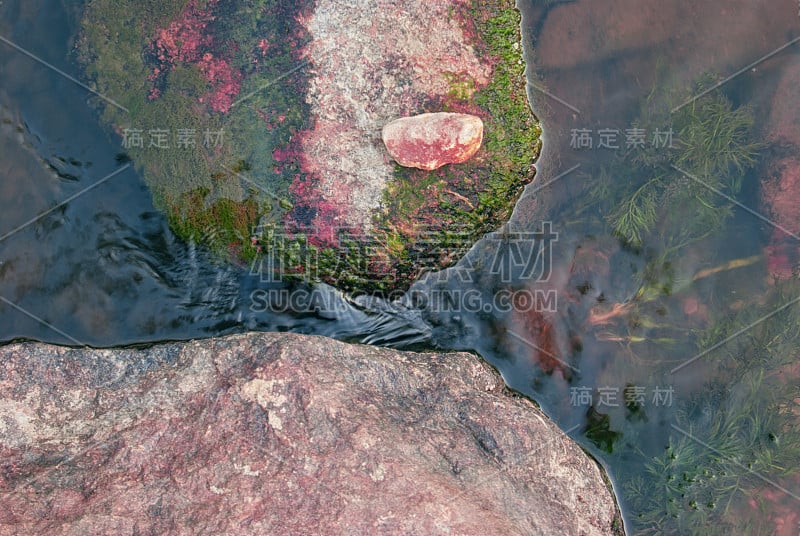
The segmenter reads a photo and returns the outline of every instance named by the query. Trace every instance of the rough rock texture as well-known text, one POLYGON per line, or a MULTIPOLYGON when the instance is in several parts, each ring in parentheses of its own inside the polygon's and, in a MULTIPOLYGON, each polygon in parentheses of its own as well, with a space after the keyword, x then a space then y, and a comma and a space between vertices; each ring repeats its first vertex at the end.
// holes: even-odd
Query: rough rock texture
POLYGON ((284 334, 250 334, 203 341, 161 345, 139 350, 99 350, 69 349, 39 344, 15 344, 0 348, 0 534, 378 534, 610 534, 617 518, 613 499, 596 465, 528 400, 509 394, 497 373, 470 354, 417 354, 350 345, 323 338, 284 334))
POLYGON ((433 170, 447 164, 461 163, 471 158, 480 147, 483 137, 483 124, 480 118, 472 115, 440 112, 423 114, 411 117, 397 119, 385 125, 382 131, 382 138, 388 152, 400 165, 427 170, 433 170))
MULTIPOLYGON (((322 250, 319 259, 337 258, 337 264, 319 263, 320 279, 342 290, 376 292, 407 288, 420 274, 452 265, 477 239, 506 222, 526 184, 531 181, 540 145, 538 121, 533 117, 527 98, 520 30, 520 15, 512 0, 466 0, 391 2, 322 0, 296 20, 311 39, 300 51, 307 63, 308 86, 305 95, 309 119, 279 156, 284 170, 295 170, 290 190, 293 205, 283 223, 290 240, 299 238, 322 250), (383 126, 396 118, 432 112, 464 113, 479 117, 485 126, 483 143, 472 158, 460 165, 430 170, 396 166, 380 137, 383 126), (462 242, 452 254, 430 245, 454 241, 462 242), (353 244, 366 253, 359 255, 353 244)), ((256 234, 257 246, 272 251, 270 231, 256 234)))
POLYGON ((450 91, 451 81, 447 76, 458 73, 480 86, 486 85, 491 75, 491 66, 477 54, 459 21, 450 14, 456 6, 469 5, 463 1, 431 2, 424 0, 407 1, 400 4, 393 2, 319 0, 312 16, 302 22, 313 39, 306 49, 314 71, 307 96, 315 126, 306 134, 302 143, 304 169, 319 178, 318 190, 322 198, 338 208, 342 223, 361 229, 368 228, 371 221, 370 215, 379 205, 386 186, 393 176, 393 164, 387 157, 380 143, 381 126, 397 117, 417 113, 432 97, 443 97, 450 91))
POLYGON ((115 102, 94 99, 109 127, 120 136, 123 151, 135 162, 175 231, 182 238, 210 246, 219 256, 243 264, 292 267, 269 277, 323 281, 347 291, 371 292, 406 288, 421 273, 451 265, 475 240, 506 222, 524 187, 532 180, 542 132, 528 104, 520 30, 520 14, 512 0, 395 1, 391 0, 227 0, 95 0, 87 2, 76 47, 89 86, 115 102), (381 141, 381 128, 394 119, 429 112, 467 113, 482 118, 486 138, 474 157, 457 167, 432 170, 398 168, 381 141), (463 244, 454 255, 429 246, 437 241, 452 242, 455 235, 463 244))

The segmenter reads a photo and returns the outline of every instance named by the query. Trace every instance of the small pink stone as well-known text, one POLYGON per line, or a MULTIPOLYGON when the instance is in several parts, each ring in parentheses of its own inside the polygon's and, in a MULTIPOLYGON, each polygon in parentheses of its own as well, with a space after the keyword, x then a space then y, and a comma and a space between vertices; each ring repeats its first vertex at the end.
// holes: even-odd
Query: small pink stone
POLYGON ((693 297, 689 297, 684 300, 683 305, 683 310, 686 315, 692 315, 696 313, 699 309, 699 304, 697 299, 693 297))
POLYGON ((438 112, 402 118, 391 122, 383 127, 382 138, 390 156, 402 166, 433 170, 447 164, 455 164, 464 162, 471 158, 479 149, 483 139, 483 123, 479 117, 467 114, 438 112))

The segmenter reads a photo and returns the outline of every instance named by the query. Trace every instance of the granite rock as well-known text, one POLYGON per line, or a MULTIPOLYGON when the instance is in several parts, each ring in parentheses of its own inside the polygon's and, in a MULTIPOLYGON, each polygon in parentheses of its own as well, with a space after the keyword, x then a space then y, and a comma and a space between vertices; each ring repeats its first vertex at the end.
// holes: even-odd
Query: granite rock
POLYGON ((343 534, 609 534, 618 524, 615 503, 598 466, 530 401, 507 391, 498 373, 471 354, 421 354, 350 345, 324 338, 287 334, 247 334, 215 339, 114 350, 73 349, 34 343, 10 344, 0 350, 0 534, 343 534))
POLYGON ((178 237, 209 247, 220 258, 241 265, 287 263, 293 270, 270 274, 271 279, 300 277, 322 281, 346 291, 371 292, 407 288, 419 274, 452 265, 459 257, 429 245, 449 238, 457 228, 465 243, 459 251, 507 221, 525 186, 533 180, 541 130, 527 100, 520 13, 512 0, 373 1, 311 0, 294 1, 202 0, 92 0, 84 8, 75 48, 87 85, 103 95, 114 95, 114 103, 93 99, 104 122, 119 138, 123 150, 135 163, 178 237), (441 111, 475 115, 485 124, 485 143, 467 163, 440 169, 398 168, 381 141, 382 127, 396 118, 441 111), (291 252, 309 246, 330 262, 296 262, 291 252))

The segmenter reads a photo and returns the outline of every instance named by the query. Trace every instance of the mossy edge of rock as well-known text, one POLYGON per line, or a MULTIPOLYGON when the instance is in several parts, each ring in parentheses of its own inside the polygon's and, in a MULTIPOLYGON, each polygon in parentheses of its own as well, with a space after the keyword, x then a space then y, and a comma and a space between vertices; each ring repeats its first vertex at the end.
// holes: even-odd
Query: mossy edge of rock
MULTIPOLYGON (((508 220, 520 194, 533 175, 533 165, 539 153, 541 129, 527 101, 519 12, 511 1, 477 2, 450 10, 472 39, 477 52, 491 60, 495 71, 488 86, 476 89, 475 83, 450 72, 452 89, 445 98, 432 98, 425 111, 473 111, 487 123, 483 147, 472 161, 430 172, 397 167, 384 197, 384 211, 376 216, 369 236, 349 236, 334 245, 316 244, 301 233, 287 234, 282 221, 293 205, 288 189, 292 175, 302 172, 297 164, 281 165, 280 176, 261 180, 264 169, 275 169, 274 149, 288 146, 292 136, 306 125, 304 104, 297 96, 306 81, 295 81, 295 101, 276 87, 254 97, 253 102, 227 116, 209 111, 196 103, 196 96, 209 88, 197 66, 176 64, 167 75, 171 90, 159 95, 156 107, 144 97, 154 90, 145 54, 159 28, 169 28, 179 14, 196 5, 187 2, 178 7, 162 0, 152 0, 132 11, 128 2, 110 4, 107 0, 93 0, 88 6, 78 52, 91 83, 99 92, 116 96, 129 113, 101 102, 101 117, 120 135, 123 127, 207 130, 230 128, 234 141, 220 148, 184 147, 184 154, 128 150, 152 191, 157 206, 167 214, 171 227, 181 239, 199 241, 230 261, 263 269, 265 257, 277 258, 281 267, 293 267, 282 277, 327 282, 349 292, 384 292, 406 288, 424 271, 452 266, 484 233, 495 230, 508 220), (288 110, 280 123, 270 122, 272 152, 254 144, 264 126, 263 115, 274 109, 288 110), (150 14, 146 21, 130 14, 143 11, 150 14), (114 46, 112 55, 100 48, 114 46), (420 217, 433 210, 435 217, 420 217), (90 19, 103 24, 85 24, 90 19)), ((242 95, 296 60, 287 49, 273 58, 275 65, 242 81, 242 95)), ((229 23, 223 35, 250 35, 229 23)), ((281 9, 276 2, 260 1, 261 9, 281 9)), ((239 67, 244 61, 234 55, 227 60, 239 67)), ((216 2, 201 2, 197 9, 216 6, 216 2)))

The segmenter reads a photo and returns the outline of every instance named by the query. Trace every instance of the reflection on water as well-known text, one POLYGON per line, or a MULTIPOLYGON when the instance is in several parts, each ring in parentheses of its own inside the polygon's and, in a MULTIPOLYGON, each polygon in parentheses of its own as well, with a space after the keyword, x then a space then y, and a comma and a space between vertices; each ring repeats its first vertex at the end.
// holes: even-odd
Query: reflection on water
MULTIPOLYGON (((545 143, 536 181, 526 190, 509 225, 479 242, 456 268, 430 275, 394 304, 372 298, 347 299, 330 287, 267 283, 245 269, 218 265, 197 247, 176 241, 133 168, 119 154, 118 142, 96 125, 85 90, 6 45, 0 43, 0 203, 0 339, 29 338, 68 344, 114 345, 215 335, 244 330, 289 330, 410 347, 416 345, 477 351, 497 366, 510 386, 535 398, 546 411, 599 458, 610 471, 630 530, 637 532, 797 534, 800 508, 797 347, 800 288, 790 282, 774 283, 767 274, 789 271, 800 258, 789 228, 798 202, 758 196, 766 177, 775 176, 775 189, 792 185, 792 158, 798 159, 797 85, 784 81, 798 63, 794 44, 756 62, 800 35, 795 2, 714 2, 614 0, 606 2, 522 2, 533 106, 545 122, 545 143), (713 89, 685 106, 689 97, 713 89)), ((44 1, 0 3, 0 33, 47 62, 74 73, 69 54, 74 7, 44 1)))

